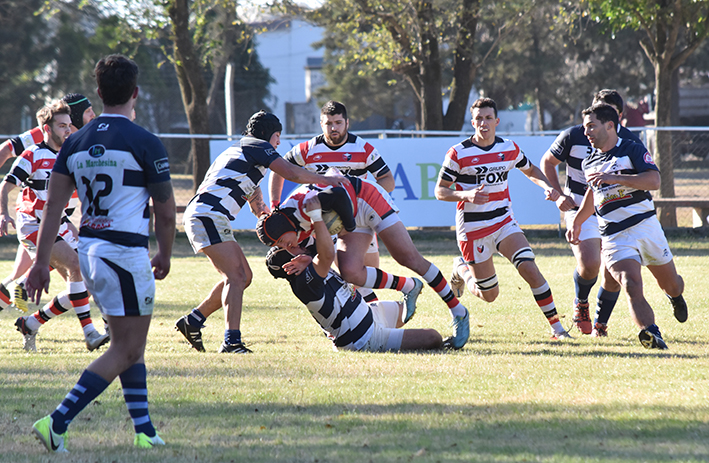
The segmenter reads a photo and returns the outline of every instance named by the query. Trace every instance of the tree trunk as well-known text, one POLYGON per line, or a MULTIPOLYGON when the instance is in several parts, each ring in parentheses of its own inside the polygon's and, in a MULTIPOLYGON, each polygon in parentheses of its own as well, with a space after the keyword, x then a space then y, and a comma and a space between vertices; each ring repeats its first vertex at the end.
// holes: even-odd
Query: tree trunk
POLYGON ((420 51, 421 59, 419 63, 419 73, 421 77, 421 124, 423 130, 442 130, 443 126, 442 109, 442 98, 441 91, 442 85, 440 57, 438 39, 438 33, 436 28, 432 3, 428 1, 420 1, 417 11, 419 18, 419 23, 422 27, 420 51))
POLYGON ((477 65, 474 61, 474 49, 480 4, 480 0, 463 0, 459 11, 460 25, 456 37, 456 49, 454 53, 453 78, 451 85, 449 106, 443 118, 443 130, 461 130, 464 124, 468 101, 477 70, 477 65))
MULTIPOLYGON (((174 47, 174 65, 180 86, 183 103, 189 124, 190 134, 209 134, 207 102, 207 89, 201 67, 195 51, 189 27, 189 16, 190 12, 188 0, 170 0, 167 9, 172 22, 172 39, 174 47)), ((190 156, 193 162, 193 188, 196 189, 202 181, 210 165, 209 150, 209 141, 204 139, 191 138, 191 149, 190 156)))
MULTIPOLYGON (((656 143, 655 162, 660 170, 661 178, 661 184, 659 192, 659 196, 663 198, 670 198, 675 197, 674 184, 674 171, 672 145, 672 133, 668 131, 659 130, 655 131, 656 143)), ((655 122, 657 127, 666 127, 672 125, 672 70, 660 63, 655 63, 655 74, 657 101, 655 107, 655 122)), ((677 227, 676 211, 675 207, 662 207, 657 210, 662 227, 677 227)))

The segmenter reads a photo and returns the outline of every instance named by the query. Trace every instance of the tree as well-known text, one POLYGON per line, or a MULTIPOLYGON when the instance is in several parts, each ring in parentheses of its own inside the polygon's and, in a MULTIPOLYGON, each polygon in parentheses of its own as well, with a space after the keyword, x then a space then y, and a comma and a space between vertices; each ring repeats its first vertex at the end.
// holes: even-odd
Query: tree
MULTIPOLYGON (((146 8, 144 0, 126 0, 123 12, 125 19, 133 28, 145 32, 147 40, 158 40, 167 33, 172 45, 163 47, 163 52, 175 69, 190 133, 196 135, 215 133, 210 125, 211 115, 218 113, 223 105, 218 97, 223 95, 224 72, 228 63, 236 61, 242 69, 247 68, 250 61, 257 61, 252 52, 252 34, 250 29, 237 18, 236 12, 237 2, 233 0, 155 0, 153 8, 146 8)), ((190 151, 194 189, 200 184, 210 165, 208 140, 192 137, 190 151)), ((257 70, 254 81, 260 82, 261 91, 256 94, 268 95, 265 89, 270 81, 266 71, 257 64, 252 67, 257 70)))
POLYGON ((463 124, 470 92, 477 73, 500 41, 520 18, 522 7, 515 2, 499 2, 484 4, 479 0, 442 0, 438 1, 418 0, 403 2, 392 0, 329 0, 320 8, 310 13, 304 12, 306 18, 326 28, 325 44, 332 40, 343 45, 337 50, 331 50, 330 56, 336 56, 339 68, 354 67, 364 76, 390 69, 409 83, 417 102, 419 128, 426 130, 460 130, 463 124), (443 112, 443 91, 445 87, 449 102, 447 110, 443 112), (482 28, 480 17, 496 18, 484 24, 490 28, 482 28), (489 39, 481 46, 481 37, 489 39))
POLYGON ((614 34, 605 34, 605 30, 591 18, 568 14, 578 7, 575 2, 560 2, 556 0, 538 0, 534 7, 517 25, 515 29, 499 47, 499 52, 481 69, 476 86, 486 95, 495 99, 500 108, 515 107, 522 103, 532 104, 537 109, 537 130, 558 129, 580 123, 580 111, 589 105, 595 92, 602 88, 615 88, 627 95, 636 96, 647 94, 653 83, 652 69, 644 56, 633 31, 619 31, 614 34), (542 125, 544 113, 552 114, 551 123, 542 125), (616 53, 616 49, 622 49, 624 53, 616 53))
MULTIPOLYGON (((606 22, 615 30, 630 28, 638 31, 639 42, 647 57, 654 67, 656 100, 655 105, 655 119, 657 127, 664 127, 673 125, 672 109, 673 78, 676 79, 678 69, 706 38, 709 33, 709 2, 692 0, 628 0, 611 2, 604 0, 586 0, 587 11, 597 22, 606 22)), ((661 187, 659 192, 661 197, 675 197, 671 133, 662 130, 656 132, 656 161, 661 173, 661 187)), ((665 226, 675 227, 677 223, 674 208, 660 208, 660 221, 665 226)))

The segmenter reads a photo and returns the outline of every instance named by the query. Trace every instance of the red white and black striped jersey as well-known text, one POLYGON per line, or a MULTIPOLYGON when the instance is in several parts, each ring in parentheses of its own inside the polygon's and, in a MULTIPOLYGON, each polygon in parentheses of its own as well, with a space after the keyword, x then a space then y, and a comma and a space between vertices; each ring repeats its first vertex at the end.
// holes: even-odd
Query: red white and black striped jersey
POLYGON ((389 168, 377 150, 369 143, 360 137, 350 133, 347 140, 342 146, 335 148, 328 146, 322 134, 299 144, 292 148, 284 157, 287 161, 319 174, 325 174, 330 167, 337 168, 342 174, 363 178, 370 172, 376 179, 389 172, 389 168))
POLYGON ((33 145, 22 153, 14 162, 9 173, 5 176, 5 181, 12 183, 22 188, 17 204, 17 211, 41 220, 43 209, 47 198, 49 178, 56 159, 57 153, 41 141, 39 145, 33 145))
POLYGON ((25 150, 30 148, 33 145, 41 143, 43 140, 43 133, 39 127, 36 127, 23 133, 4 142, 2 145, 8 145, 10 148, 13 155, 18 156, 22 154, 25 150))
POLYGON ((490 200, 485 204, 480 205, 469 202, 458 202, 456 212, 456 228, 459 241, 478 239, 489 235, 513 220, 508 183, 508 173, 514 168, 526 170, 532 165, 518 146, 513 141, 496 137, 493 144, 485 148, 475 145, 470 138, 450 148, 446 154, 439 176, 443 180, 455 183, 456 190, 465 191, 477 188, 484 184, 490 200))

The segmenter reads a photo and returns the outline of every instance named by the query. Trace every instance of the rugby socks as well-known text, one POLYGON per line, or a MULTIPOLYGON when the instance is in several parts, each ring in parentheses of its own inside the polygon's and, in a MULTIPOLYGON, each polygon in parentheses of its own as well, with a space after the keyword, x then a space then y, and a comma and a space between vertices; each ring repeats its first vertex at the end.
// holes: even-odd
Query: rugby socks
POLYGON ((51 319, 66 312, 71 307, 68 292, 64 291, 53 298, 52 300, 31 316, 26 319, 26 326, 32 330, 36 330, 51 319))
POLYGON ((597 282, 597 277, 589 280, 583 278, 579 275, 577 270, 575 268, 573 278, 575 287, 576 299, 581 303, 588 303, 588 298, 593 286, 597 282))
POLYGON ((123 390, 124 399, 133 423, 136 434, 143 433, 149 437, 153 437, 157 434, 150 418, 148 410, 148 406, 146 372, 145 364, 140 363, 136 363, 119 375, 123 390))
POLYGON ((378 301, 378 298, 376 294, 372 289, 368 288, 361 287, 357 287, 357 290, 360 294, 363 300, 367 303, 378 301))
POLYGON ((186 320, 189 325, 197 328, 201 328, 204 326, 204 322, 207 318, 201 313, 202 312, 195 307, 191 312, 191 313, 187 315, 187 319, 186 320))
POLYGON ((618 299, 620 292, 613 292, 606 290, 602 287, 598 291, 597 308, 594 323, 600 323, 606 326, 618 299))
POLYGON ((533 294, 536 302, 544 314, 553 329, 555 334, 563 333, 565 331, 559 320, 559 317, 555 307, 551 290, 546 280, 543 285, 537 288, 530 288, 533 294))
POLYGON ((226 330, 225 331, 224 340, 225 344, 229 345, 230 344, 232 345, 241 343, 241 334, 240 330, 234 330, 228 329, 226 330))
POLYGON ((89 296, 83 281, 77 282, 69 282, 68 285, 70 303, 74 310, 82 326, 85 335, 96 330, 92 322, 90 313, 89 296))
POLYGON ((438 294, 448 307, 453 317, 464 317, 466 313, 466 309, 454 295, 446 279, 437 267, 431 263, 429 268, 425 274, 420 275, 433 290, 438 294))
POLYGON ((97 397, 107 388, 110 383, 97 374, 85 369, 77 383, 51 415, 53 422, 53 428, 54 432, 61 434, 65 433, 68 426, 71 422, 91 401, 97 397))
POLYGON ((366 288, 383 289, 391 289, 403 292, 411 291, 414 288, 415 284, 412 278, 399 276, 394 275, 373 267, 366 267, 367 278, 364 285, 366 288))

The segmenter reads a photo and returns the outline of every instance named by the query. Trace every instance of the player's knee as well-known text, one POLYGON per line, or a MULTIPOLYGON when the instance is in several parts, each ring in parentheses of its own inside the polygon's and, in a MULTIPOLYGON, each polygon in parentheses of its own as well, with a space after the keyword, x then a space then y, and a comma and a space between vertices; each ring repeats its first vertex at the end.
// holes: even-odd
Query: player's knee
POLYGON ((499 290, 498 279, 496 273, 490 277, 480 279, 476 279, 474 282, 475 287, 473 293, 477 295, 486 302, 492 302, 496 299, 499 294, 499 290))
POLYGON ((353 267, 345 265, 340 268, 340 273, 343 279, 348 282, 355 285, 362 286, 366 284, 366 271, 364 267, 362 267, 359 269, 351 268, 353 267))
POLYGON ((534 263, 535 257, 534 253, 530 247, 525 247, 520 249, 513 255, 511 260, 515 267, 519 270, 521 265, 529 262, 534 263))

